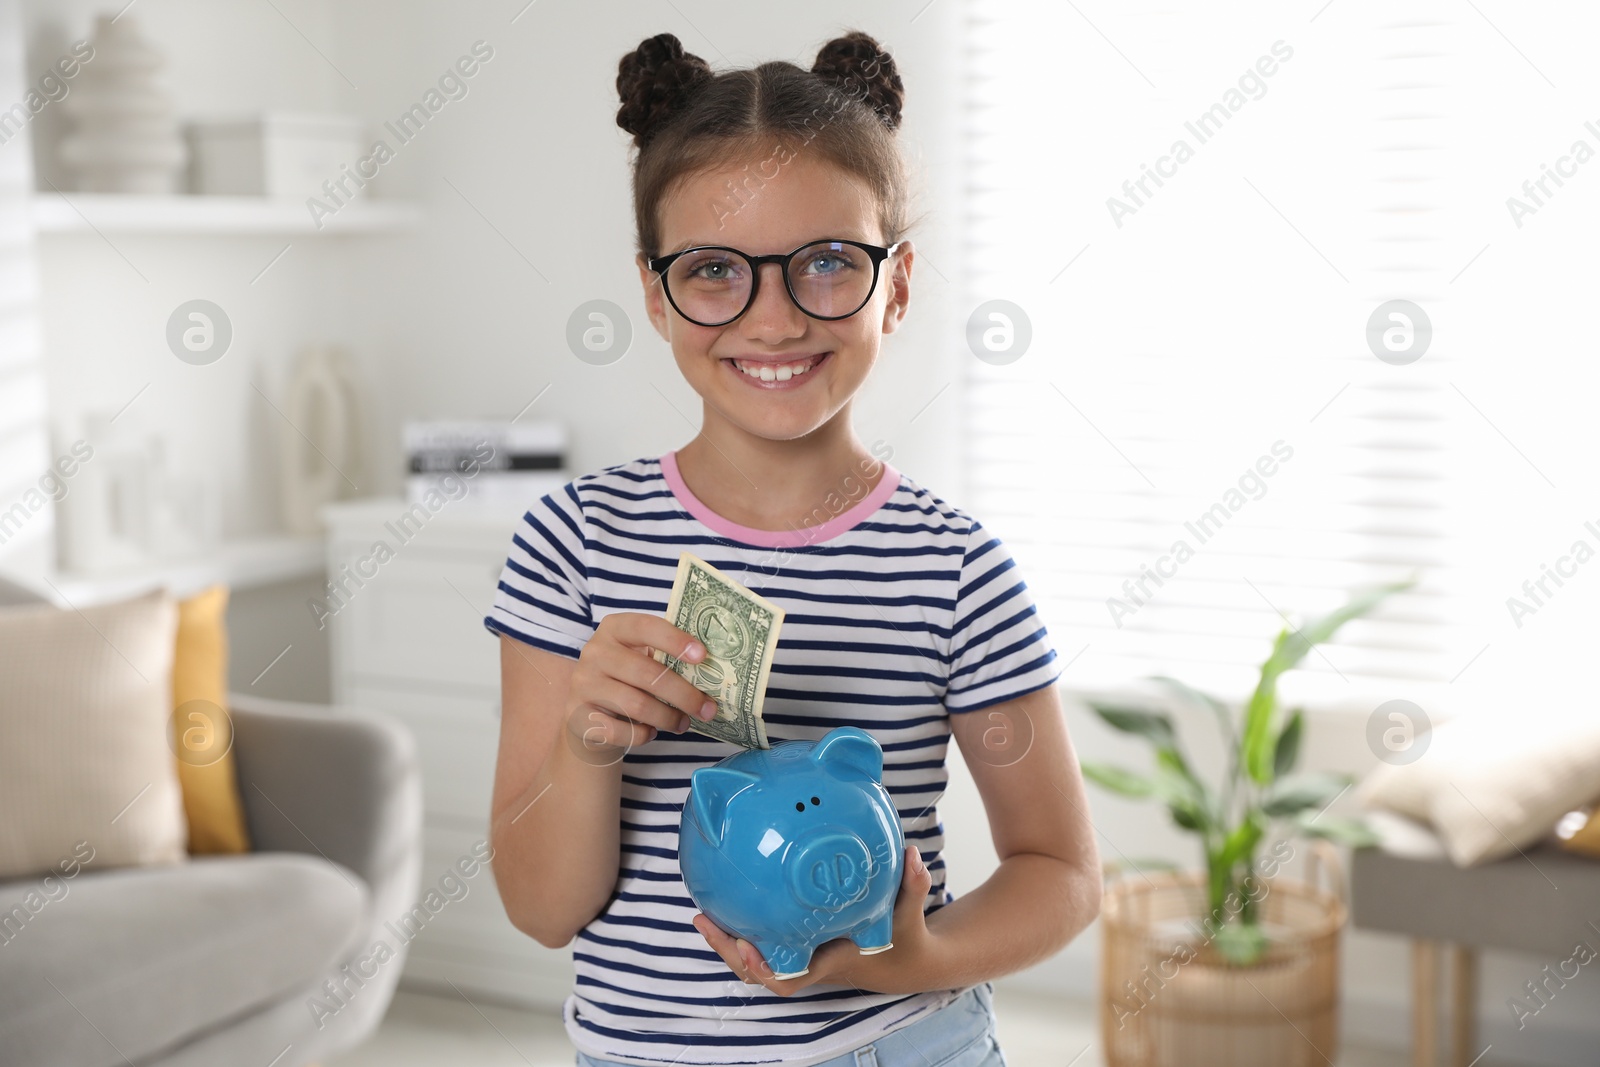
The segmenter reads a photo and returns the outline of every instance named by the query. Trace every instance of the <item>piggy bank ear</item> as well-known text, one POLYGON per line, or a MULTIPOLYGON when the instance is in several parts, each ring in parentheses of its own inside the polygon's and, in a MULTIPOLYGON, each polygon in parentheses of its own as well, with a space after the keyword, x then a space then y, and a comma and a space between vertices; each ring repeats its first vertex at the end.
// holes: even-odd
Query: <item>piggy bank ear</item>
POLYGON ((699 825, 714 843, 720 844, 724 834, 726 813, 730 802, 737 793, 757 783, 758 779, 753 775, 727 767, 711 766, 692 771, 689 801, 699 825))
POLYGON ((831 731, 820 740, 812 751, 811 758, 837 777, 849 780, 864 777, 881 782, 883 770, 883 755, 881 747, 871 735, 856 727, 840 727, 831 731))

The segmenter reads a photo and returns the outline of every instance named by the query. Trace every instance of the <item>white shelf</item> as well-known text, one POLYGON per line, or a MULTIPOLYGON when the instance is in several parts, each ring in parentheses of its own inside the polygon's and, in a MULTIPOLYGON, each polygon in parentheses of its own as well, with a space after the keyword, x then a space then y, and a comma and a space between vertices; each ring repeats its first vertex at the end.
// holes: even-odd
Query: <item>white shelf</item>
POLYGON ((167 588, 175 597, 184 598, 215 584, 222 583, 236 590, 319 575, 325 568, 325 539, 321 536, 297 537, 284 535, 230 542, 205 555, 191 560, 154 561, 144 566, 100 574, 88 574, 60 571, 43 564, 41 558, 8 560, 0 578, 25 587, 61 607, 76 608, 134 597, 158 588, 167 588))
POLYGON ((310 235, 399 233, 415 228, 422 218, 418 206, 406 201, 355 200, 322 219, 319 229, 303 201, 245 197, 205 196, 147 196, 77 193, 36 193, 33 197, 33 218, 39 234, 90 234, 95 233, 204 235, 301 234, 310 235))

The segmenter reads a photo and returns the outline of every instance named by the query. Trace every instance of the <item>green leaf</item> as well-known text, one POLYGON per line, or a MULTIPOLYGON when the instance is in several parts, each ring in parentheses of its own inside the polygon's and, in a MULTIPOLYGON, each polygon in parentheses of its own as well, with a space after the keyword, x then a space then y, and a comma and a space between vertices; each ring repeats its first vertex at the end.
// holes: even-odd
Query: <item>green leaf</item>
POLYGON ((1232 882, 1229 871, 1221 864, 1221 848, 1208 839, 1205 850, 1207 865, 1208 889, 1208 901, 1207 916, 1210 923, 1220 924, 1228 919, 1224 912, 1229 887, 1232 882))
POLYGON ((1268 938, 1258 924, 1232 921, 1222 926, 1215 935, 1214 942, 1219 952, 1229 963, 1240 966, 1248 966, 1260 959, 1268 947, 1268 938))
POLYGON ((1298 831, 1306 836, 1320 838, 1357 848, 1376 846, 1381 839, 1365 820, 1358 817, 1345 817, 1323 816, 1312 821, 1306 818, 1298 823, 1298 831))
POLYGON ((1250 856, 1263 835, 1265 828, 1265 822, 1257 813, 1253 812, 1228 835, 1224 842, 1223 847, 1216 861, 1224 871, 1231 873, 1234 866, 1250 856))
POLYGON ((1241 739, 1241 754, 1248 773, 1255 782, 1265 785, 1272 780, 1276 752, 1272 743, 1277 698, 1276 689, 1278 677, 1299 664, 1314 646, 1330 639, 1345 623, 1370 611, 1391 594, 1415 586, 1415 580, 1406 580, 1358 593, 1344 605, 1294 631, 1287 628, 1280 632, 1267 659, 1260 668, 1260 679, 1247 709, 1244 733, 1241 739))
POLYGON ((1351 776, 1327 772, 1311 772, 1288 777, 1275 782, 1266 790, 1262 797, 1261 810, 1269 816, 1280 817, 1290 816, 1311 808, 1320 809, 1333 801, 1352 781, 1351 776))
MULTIPOLYGON (((1264 665, 1260 680, 1247 705, 1244 728, 1240 738, 1240 761, 1255 782, 1264 785, 1271 781, 1273 722, 1277 703, 1276 684, 1277 674, 1264 665)), ((1280 633, 1274 647, 1274 654, 1288 634, 1287 630, 1280 633)))
POLYGON ((1231 749, 1234 743, 1234 728, 1232 711, 1228 705, 1210 694, 1192 687, 1178 679, 1163 675, 1154 675, 1152 679, 1169 687, 1194 706, 1209 708, 1216 717, 1227 747, 1231 749))
POLYGON ((1152 782, 1156 795, 1167 804, 1176 822, 1183 828, 1203 831, 1212 824, 1212 804, 1209 790, 1188 768, 1176 749, 1164 748, 1157 752, 1157 767, 1152 782))
POLYGON ((1274 779, 1282 778, 1292 771, 1298 759, 1304 719, 1303 709, 1295 709, 1277 739, 1274 757, 1274 779))
POLYGON ((1169 804, 1169 812, 1175 824, 1183 829, 1196 832, 1204 833, 1207 823, 1205 817, 1195 808, 1188 806, 1169 804))
POLYGON ((1143 736, 1158 748, 1176 748, 1176 739, 1170 717, 1165 714, 1142 709, 1090 701, 1090 707, 1111 727, 1121 732, 1143 736))
POLYGON ((1154 791, 1153 783, 1149 777, 1116 766, 1088 761, 1081 761, 1080 765, 1084 777, 1102 787, 1123 796, 1138 798, 1150 797, 1154 791))
POLYGON ((1394 593, 1410 588, 1416 584, 1413 579, 1364 591, 1355 595, 1344 605, 1321 617, 1306 623, 1293 637, 1273 652, 1279 661, 1275 674, 1280 674, 1296 666, 1314 646, 1330 640, 1344 624, 1369 612, 1394 593))
POLYGON ((1181 753, 1173 747, 1163 747, 1156 751, 1156 761, 1158 777, 1163 770, 1171 774, 1198 797, 1205 795, 1205 787, 1189 768, 1181 753))

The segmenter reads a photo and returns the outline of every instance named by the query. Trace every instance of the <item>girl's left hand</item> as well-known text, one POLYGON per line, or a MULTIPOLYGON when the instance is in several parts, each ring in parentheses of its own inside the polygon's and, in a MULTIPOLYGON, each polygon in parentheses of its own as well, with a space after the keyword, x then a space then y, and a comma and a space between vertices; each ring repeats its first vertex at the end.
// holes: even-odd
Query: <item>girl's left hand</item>
POLYGON ((853 942, 841 937, 818 946, 811 956, 808 972, 798 977, 780 980, 773 978, 773 972, 754 945, 719 928, 708 916, 698 912, 693 918, 694 925, 735 974, 748 984, 759 984, 784 997, 819 982, 853 986, 866 991, 897 992, 915 985, 914 975, 929 950, 930 939, 923 906, 931 885, 931 876, 915 845, 907 846, 903 877, 893 913, 892 949, 863 957, 853 942), (892 988, 879 988, 885 976, 893 973, 892 988))

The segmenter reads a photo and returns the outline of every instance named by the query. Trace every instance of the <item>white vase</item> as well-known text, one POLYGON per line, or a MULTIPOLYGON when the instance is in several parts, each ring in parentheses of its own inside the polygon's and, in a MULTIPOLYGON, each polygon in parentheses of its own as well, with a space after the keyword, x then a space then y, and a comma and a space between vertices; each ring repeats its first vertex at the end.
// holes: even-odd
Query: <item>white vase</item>
POLYGON ((126 13, 114 22, 112 16, 98 16, 92 40, 94 60, 84 66, 78 82, 60 105, 72 124, 60 147, 60 157, 81 192, 165 194, 175 193, 188 156, 171 98, 159 84, 165 62, 164 57, 139 35, 136 17, 126 13))
POLYGON ((281 496, 285 526, 295 534, 315 534, 324 529, 320 511, 327 504, 351 495, 358 489, 353 479, 360 477, 359 424, 356 372, 350 356, 339 348, 311 346, 301 352, 291 373, 283 414, 290 425, 281 428, 281 496))

